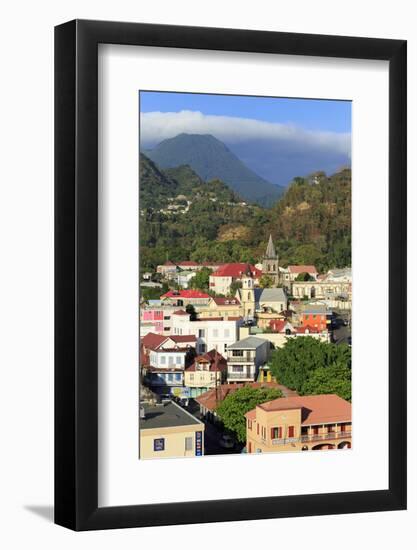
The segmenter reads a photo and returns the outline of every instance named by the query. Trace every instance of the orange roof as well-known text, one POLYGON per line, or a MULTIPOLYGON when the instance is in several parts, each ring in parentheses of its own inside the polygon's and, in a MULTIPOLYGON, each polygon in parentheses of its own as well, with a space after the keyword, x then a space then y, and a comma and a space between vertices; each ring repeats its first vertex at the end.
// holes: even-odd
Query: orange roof
POLYGON ((256 410, 258 407, 268 412, 284 410, 298 409, 302 409, 302 425, 321 424, 336 422, 351 422, 351 403, 334 394, 322 394, 324 395, 304 396, 298 396, 279 398, 265 403, 246 413, 246 417, 252 419, 256 418, 256 410))
POLYGON ((212 297, 213 301, 218 305, 240 305, 240 301, 239 300, 235 298, 219 297, 212 297))
POLYGON ((274 382, 266 382, 262 383, 258 382, 250 382, 252 383, 247 383, 225 384, 219 385, 217 389, 212 389, 195 398, 196 401, 202 406, 209 410, 215 410, 217 407, 227 396, 244 387, 249 386, 253 388, 273 388, 281 390, 284 395, 297 395, 295 391, 290 390, 284 386, 274 382))
POLYGON ((176 343, 187 342, 196 342, 196 336, 194 335, 171 335, 167 338, 169 338, 176 343))
POLYGON ((299 274, 304 273, 317 273, 317 271, 314 265, 289 265, 287 269, 291 273, 295 273, 299 274))

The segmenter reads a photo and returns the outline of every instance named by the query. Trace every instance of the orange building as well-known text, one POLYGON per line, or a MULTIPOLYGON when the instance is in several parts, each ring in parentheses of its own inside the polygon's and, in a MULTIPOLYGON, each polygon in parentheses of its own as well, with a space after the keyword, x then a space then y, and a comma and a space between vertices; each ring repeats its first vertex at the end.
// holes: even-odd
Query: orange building
POLYGON ((281 398, 259 405, 245 415, 247 423, 247 442, 246 447, 248 453, 335 449, 342 449, 351 448, 352 429, 351 416, 351 404, 338 396, 333 394, 311 396, 298 396, 281 398))
POLYGON ((300 314, 301 327, 311 327, 316 329, 320 332, 327 330, 330 321, 329 317, 330 313, 325 306, 315 305, 305 306, 300 314))

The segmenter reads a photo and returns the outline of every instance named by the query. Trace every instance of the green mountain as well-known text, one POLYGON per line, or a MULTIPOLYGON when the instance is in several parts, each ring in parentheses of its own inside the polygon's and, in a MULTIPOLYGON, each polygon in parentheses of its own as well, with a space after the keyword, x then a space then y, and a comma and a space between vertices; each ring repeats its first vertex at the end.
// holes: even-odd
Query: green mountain
POLYGON ((351 266, 351 169, 345 169, 329 177, 322 173, 317 173, 308 178, 295 178, 279 201, 271 208, 242 203, 241 199, 221 180, 205 182, 187 165, 161 171, 152 161, 142 154, 140 158, 140 227, 141 267, 143 271, 154 269, 168 258, 173 261, 183 260, 225 262, 258 262, 264 253, 269 234, 273 236, 282 267, 291 264, 314 264, 321 271, 334 267, 351 266))
POLYGON ((282 194, 283 188, 266 181, 251 170, 219 140, 211 135, 189 134, 183 133, 172 138, 164 140, 153 149, 145 152, 160 168, 164 169, 176 167, 182 165, 188 165, 204 180, 219 179, 226 183, 240 196, 247 201, 266 206, 273 204, 282 194))

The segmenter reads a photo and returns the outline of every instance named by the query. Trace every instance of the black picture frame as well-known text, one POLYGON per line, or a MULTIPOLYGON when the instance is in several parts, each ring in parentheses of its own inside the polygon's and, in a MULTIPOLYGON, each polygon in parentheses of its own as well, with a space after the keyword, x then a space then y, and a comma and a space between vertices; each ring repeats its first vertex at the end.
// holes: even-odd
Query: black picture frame
POLYGON ((55 27, 55 510, 55 523, 76 530, 87 530, 257 519, 394 510, 406 509, 406 112, 406 41, 214 28, 206 28, 79 20, 75 20, 55 27), (98 44, 113 44, 149 46, 379 60, 389 61, 389 403, 389 488, 384 490, 326 494, 315 494, 98 508, 98 351, 97 347, 98 317, 98 44))

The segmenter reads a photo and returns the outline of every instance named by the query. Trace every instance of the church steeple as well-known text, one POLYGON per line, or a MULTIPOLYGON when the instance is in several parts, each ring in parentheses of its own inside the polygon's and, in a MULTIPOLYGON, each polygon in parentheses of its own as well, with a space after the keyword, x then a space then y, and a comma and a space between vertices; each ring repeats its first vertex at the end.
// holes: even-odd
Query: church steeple
POLYGON ((267 246, 265 255, 262 262, 262 270, 264 275, 268 275, 273 281, 275 286, 280 283, 280 276, 278 255, 277 255, 274 244, 272 239, 272 235, 270 233, 269 240, 267 246))
POLYGON ((271 234, 270 234, 268 243, 266 251, 265 258, 270 259, 276 259, 277 257, 271 234))

